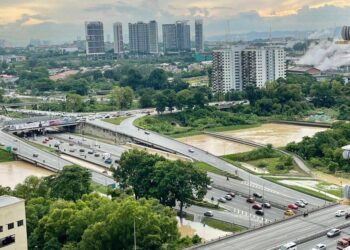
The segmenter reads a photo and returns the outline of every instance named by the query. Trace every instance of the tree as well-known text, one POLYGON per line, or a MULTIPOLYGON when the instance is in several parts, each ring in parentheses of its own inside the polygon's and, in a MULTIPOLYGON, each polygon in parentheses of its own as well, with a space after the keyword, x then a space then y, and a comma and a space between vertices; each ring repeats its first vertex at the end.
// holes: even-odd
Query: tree
POLYGON ((167 106, 168 102, 167 97, 162 93, 158 93, 157 95, 156 93, 155 99, 156 111, 159 113, 163 113, 165 110, 167 106))
POLYGON ((115 179, 119 182, 122 188, 126 188, 128 185, 133 187, 136 199, 143 197, 150 197, 150 189, 153 185, 152 178, 153 173, 155 164, 159 161, 163 161, 166 159, 158 155, 151 155, 144 151, 137 150, 133 149, 123 153, 120 159, 120 167, 112 171, 115 179))
POLYGON ((127 74, 127 76, 121 79, 121 86, 128 86, 134 89, 136 89, 142 87, 144 83, 143 78, 140 72, 134 69, 130 69, 127 74))
POLYGON ((174 90, 166 89, 168 90, 164 90, 163 93, 166 98, 166 103, 167 101, 166 105, 169 109, 169 111, 173 111, 173 110, 176 105, 176 94, 174 90))
POLYGON ((66 97, 66 104, 65 102, 66 107, 66 111, 71 112, 69 111, 78 112, 83 111, 83 100, 82 96, 81 96, 77 94, 68 94, 66 97))
POLYGON ((152 89, 146 89, 142 91, 141 96, 139 100, 139 102, 141 106, 141 108, 149 108, 154 106, 154 99, 155 91, 152 89))
POLYGON ((119 86, 115 87, 114 88, 109 96, 110 102, 110 103, 112 106, 116 106, 117 109, 126 109, 131 107, 134 98, 134 94, 133 90, 129 87, 117 87, 119 86))
POLYGON ((147 86, 156 89, 164 89, 167 85, 167 75, 165 71, 161 69, 156 69, 152 71, 148 78, 147 82, 147 86))
POLYGON ((210 183, 210 180, 205 172, 196 167, 191 163, 177 160, 179 161, 161 161, 156 164, 155 181, 158 185, 151 191, 155 192, 157 197, 161 203, 173 207, 176 205, 176 201, 179 201, 180 212, 180 216, 182 216, 183 208, 191 205, 194 200, 202 200, 207 191, 207 187, 210 183))
POLYGON ((80 199, 82 195, 91 192, 91 173, 86 169, 76 165, 72 165, 70 166, 65 166, 62 171, 61 171, 55 176, 50 176, 47 178, 48 184, 51 188, 51 197, 61 198, 67 200, 72 200, 74 201, 80 199))

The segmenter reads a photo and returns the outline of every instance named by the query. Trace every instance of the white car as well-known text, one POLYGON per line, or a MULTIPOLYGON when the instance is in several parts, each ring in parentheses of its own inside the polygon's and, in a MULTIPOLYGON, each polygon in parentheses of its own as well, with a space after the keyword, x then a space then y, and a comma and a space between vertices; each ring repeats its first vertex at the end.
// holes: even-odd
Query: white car
POLYGON ((219 198, 218 201, 222 203, 226 203, 226 199, 223 197, 219 198))
POLYGON ((343 210, 338 210, 335 214, 336 217, 340 217, 345 216, 346 212, 343 210))
POLYGON ((301 201, 306 205, 308 205, 308 202, 304 199, 298 199, 301 201))
POLYGON ((299 200, 295 202, 295 206, 296 204, 299 208, 300 207, 304 208, 305 206, 305 204, 300 200, 299 200))
POLYGON ((191 148, 190 148, 187 150, 191 153, 194 153, 194 150, 191 148))
POLYGON ((313 248, 311 249, 314 250, 326 250, 326 245, 321 243, 319 244, 318 244, 313 248))

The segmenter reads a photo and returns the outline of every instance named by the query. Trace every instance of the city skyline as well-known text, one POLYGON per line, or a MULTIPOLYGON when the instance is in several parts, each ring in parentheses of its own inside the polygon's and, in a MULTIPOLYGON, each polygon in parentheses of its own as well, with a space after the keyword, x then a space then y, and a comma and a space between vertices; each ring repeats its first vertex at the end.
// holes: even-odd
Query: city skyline
POLYGON ((113 23, 120 20, 126 28, 127 23, 143 20, 157 20, 158 24, 172 23, 178 20, 190 20, 191 24, 195 18, 203 18, 206 25, 206 39, 225 34, 229 22, 230 30, 234 35, 254 31, 269 31, 270 27, 273 31, 310 30, 325 29, 343 25, 350 21, 348 14, 350 10, 350 4, 346 1, 315 1, 311 0, 303 1, 280 1, 270 0, 261 2, 256 0, 231 2, 226 0, 221 0, 214 3, 207 1, 193 1, 189 2, 178 0, 172 2, 166 1, 150 1, 138 0, 131 3, 123 1, 90 1, 81 3, 77 6, 67 0, 46 2, 41 0, 30 3, 20 0, 12 1, 4 0, 2 4, 0 23, 1 34, 0 39, 6 39, 17 44, 27 44, 30 39, 46 39, 56 43, 71 41, 84 34, 83 22, 98 20, 104 23, 106 29, 105 34, 113 35, 113 23), (64 29, 64 36, 61 35, 64 29))

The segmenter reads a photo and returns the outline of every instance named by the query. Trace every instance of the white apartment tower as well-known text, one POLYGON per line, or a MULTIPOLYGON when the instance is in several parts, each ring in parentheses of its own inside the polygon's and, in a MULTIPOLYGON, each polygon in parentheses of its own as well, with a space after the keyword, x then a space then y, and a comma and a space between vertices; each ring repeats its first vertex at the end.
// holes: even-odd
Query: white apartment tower
POLYGON ((25 205, 25 201, 16 197, 4 195, 0 197, 0 248, 6 250, 28 249, 27 242, 26 222, 25 205))
POLYGON ((219 50, 213 51, 213 72, 212 79, 214 92, 226 93, 232 90, 243 90, 246 86, 251 85, 261 88, 265 86, 267 82, 276 80, 279 78, 285 78, 286 74, 285 52, 283 48, 277 47, 249 48, 244 48, 232 47, 219 50))
POLYGON ((121 22, 117 22, 113 24, 114 40, 114 53, 116 54, 120 54, 124 52, 123 35, 122 27, 122 23, 121 22))

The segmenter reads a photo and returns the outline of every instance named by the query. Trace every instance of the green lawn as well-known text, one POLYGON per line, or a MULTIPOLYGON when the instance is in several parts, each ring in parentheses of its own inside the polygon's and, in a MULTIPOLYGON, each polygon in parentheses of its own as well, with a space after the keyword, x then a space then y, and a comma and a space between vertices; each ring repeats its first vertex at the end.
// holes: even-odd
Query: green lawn
POLYGON ((41 144, 30 141, 25 142, 43 151, 48 152, 54 154, 58 155, 56 154, 58 154, 58 150, 56 150, 53 146, 52 144, 52 147, 49 147, 42 145, 41 144))
POLYGON ((14 158, 12 154, 4 150, 0 149, 0 162, 5 162, 14 161, 14 158))
POLYGON ((192 199, 191 204, 202 207, 204 207, 217 210, 223 210, 218 204, 214 204, 207 201, 201 200, 203 201, 193 200, 192 199))
POLYGON ((103 119, 103 121, 114 124, 115 125, 120 125, 120 123, 124 120, 128 118, 128 117, 123 116, 123 117, 121 116, 119 117, 111 118, 103 119))
POLYGON ((233 174, 226 171, 221 170, 204 162, 195 162, 195 166, 199 168, 208 172, 209 172, 220 175, 231 178, 241 180, 239 177, 233 174))
POLYGON ((218 220, 213 218, 205 217, 204 217, 202 221, 202 223, 204 223, 209 226, 223 231, 230 232, 239 232, 244 230, 247 229, 243 227, 235 224, 223 221, 218 220))

